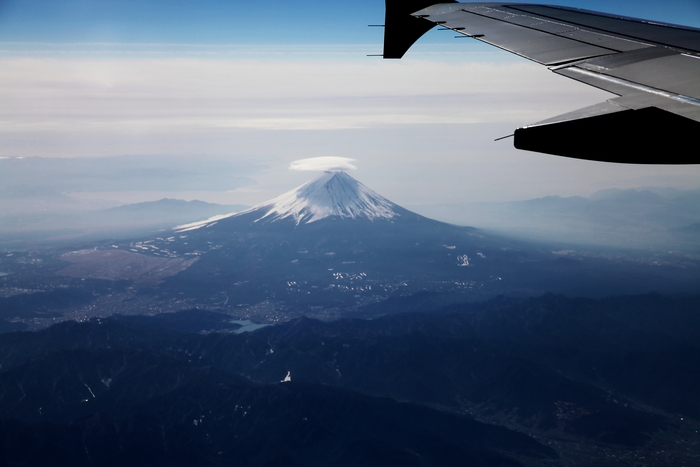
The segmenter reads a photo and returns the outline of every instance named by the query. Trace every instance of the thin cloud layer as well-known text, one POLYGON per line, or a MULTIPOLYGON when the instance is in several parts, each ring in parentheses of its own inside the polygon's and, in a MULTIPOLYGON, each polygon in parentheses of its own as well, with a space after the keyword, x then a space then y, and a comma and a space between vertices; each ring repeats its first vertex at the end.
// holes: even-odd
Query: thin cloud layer
POLYGON ((358 168, 351 163, 356 160, 347 157, 325 156, 297 160, 292 162, 289 167, 291 170, 308 171, 344 170, 352 170, 358 168))
MULTIPOLYGON (((30 186, 41 189, 66 181, 53 191, 63 193, 135 190, 169 191, 168 197, 178 197, 168 185, 192 192, 227 190, 224 200, 207 195, 207 201, 254 205, 306 181, 305 172, 289 172, 290 162, 331 154, 346 158, 362 157, 361 180, 386 196, 404 204, 449 203, 480 200, 501 201, 558 194, 565 196, 590 194, 595 189, 620 186, 621 181, 644 177, 671 176, 676 187, 697 188, 700 167, 603 165, 514 150, 511 140, 493 141, 512 133, 515 128, 603 101, 612 95, 553 74, 548 69, 521 59, 504 60, 508 53, 414 54, 401 62, 331 56, 321 53, 311 58, 261 56, 257 59, 150 56, 138 55, 57 58, 42 55, 23 57, 0 52, 0 156, 84 158, 74 163, 88 176, 61 177, 62 173, 47 171, 51 175, 0 186, 13 195, 30 186), (205 187, 195 186, 193 176, 179 177, 179 162, 145 168, 135 161, 130 175, 122 178, 126 165, 106 171, 86 163, 89 158, 121 154, 160 155, 167 159, 178 157, 197 162, 205 155, 217 155, 217 160, 234 164, 229 171, 216 166, 201 175, 205 187), (249 173, 236 170, 240 159, 254 160, 269 169, 249 173), (241 177, 253 177, 257 185, 228 183, 241 177)), ((338 167, 337 160, 329 166, 313 164, 308 170, 325 170, 338 167)))
POLYGON ((497 63, 423 61, 387 62, 368 60, 253 60, 113 58, 83 59, 11 58, 0 55, 0 121, 0 156, 82 157, 107 156, 118 154, 217 153, 234 143, 238 148, 241 133, 254 134, 258 131, 334 131, 422 125, 469 124, 508 122, 514 128, 604 100, 607 94, 557 76, 539 66, 521 61, 497 63), (511 76, 519 77, 515 87, 511 76))

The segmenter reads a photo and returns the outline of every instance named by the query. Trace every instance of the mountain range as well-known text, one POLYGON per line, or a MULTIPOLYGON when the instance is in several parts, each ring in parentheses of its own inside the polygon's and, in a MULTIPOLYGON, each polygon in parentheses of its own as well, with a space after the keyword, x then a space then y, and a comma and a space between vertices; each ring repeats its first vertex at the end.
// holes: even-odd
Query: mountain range
POLYGON ((466 203, 447 205, 414 206, 417 211, 436 218, 449 219, 453 222, 474 225, 509 236, 553 243, 575 245, 591 245, 643 250, 674 251, 697 253, 700 249, 700 238, 692 227, 700 221, 700 192, 693 190, 664 189, 650 187, 634 189, 609 189, 596 192, 589 197, 575 196, 571 197, 551 196, 527 200, 496 203, 466 203))
POLYGON ((40 331, 0 334, 0 463, 7 465, 169 465, 418 466, 646 466, 693 465, 700 457, 697 443, 700 415, 697 393, 700 389, 698 296, 674 298, 651 294, 603 299, 574 299, 553 295, 523 299, 501 297, 483 303, 453 305, 428 313, 405 313, 368 320, 345 319, 323 322, 303 317, 250 332, 236 333, 241 328, 226 315, 196 309, 153 316, 122 316, 61 323, 40 331))
POLYGON ((700 411, 696 395, 700 389, 698 317, 700 266, 691 256, 632 256, 615 250, 579 251, 506 238, 479 229, 441 223, 398 206, 343 172, 328 172, 289 192, 239 213, 224 214, 127 240, 91 241, 56 249, 8 252, 0 257, 0 465, 75 465, 404 466, 558 466, 649 467, 697 464, 700 411))
POLYGON ((120 239, 146 235, 158 230, 169 229, 180 223, 189 222, 193 219, 205 219, 211 216, 243 211, 250 206, 240 205, 220 205, 195 200, 191 201, 164 198, 160 200, 125 205, 104 209, 82 210, 76 209, 68 210, 54 209, 50 205, 42 212, 17 212, 0 214, 0 248, 11 250, 55 247, 73 244, 80 242, 104 240, 105 238, 120 239))
POLYGON ((343 171, 325 173, 290 192, 239 213, 225 214, 133 239, 90 242, 58 250, 17 252, 0 259, 0 271, 12 272, 1 279, 10 293, 0 299, 3 319, 21 320, 35 328, 53 323, 54 315, 70 317, 180 310, 189 307, 201 307, 260 322, 276 322, 306 315, 329 320, 344 316, 376 317, 377 304, 402 304, 396 307, 380 305, 381 310, 406 308, 402 298, 427 293, 432 304, 483 300, 502 294, 513 296, 536 296, 548 292, 591 297, 652 292, 673 293, 696 291, 700 286, 700 264, 688 256, 632 256, 613 251, 577 251, 503 237, 476 228, 451 225, 416 214, 379 195, 343 171), (30 295, 13 290, 40 292, 30 295), (41 308, 44 320, 35 314, 41 308))
POLYGON ((198 296, 207 307, 228 300, 227 305, 280 301, 283 307, 301 309, 308 315, 310 307, 338 308, 347 312, 366 304, 396 296, 429 291, 471 300, 484 299, 498 294, 533 295, 550 292, 590 296, 656 291, 667 292, 691 290, 697 279, 678 272, 677 266, 654 261, 625 261, 613 255, 581 255, 569 250, 561 251, 488 233, 477 228, 457 226, 433 220, 405 209, 377 194, 344 172, 327 172, 298 188, 243 212, 207 221, 179 226, 170 237, 158 237, 127 245, 140 247, 157 256, 187 255, 198 260, 179 274, 165 278, 155 289, 185 291, 188 296, 198 296))

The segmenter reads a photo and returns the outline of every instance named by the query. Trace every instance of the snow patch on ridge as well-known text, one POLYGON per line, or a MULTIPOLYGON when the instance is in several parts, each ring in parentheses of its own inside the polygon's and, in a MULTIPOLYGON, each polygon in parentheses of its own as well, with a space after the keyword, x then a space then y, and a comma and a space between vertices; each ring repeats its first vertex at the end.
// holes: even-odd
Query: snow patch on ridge
POLYGON ((198 229, 202 227, 207 226, 215 225, 217 221, 226 218, 231 217, 239 213, 237 212, 221 215, 216 215, 205 220, 176 226, 174 229, 177 232, 184 232, 198 229))

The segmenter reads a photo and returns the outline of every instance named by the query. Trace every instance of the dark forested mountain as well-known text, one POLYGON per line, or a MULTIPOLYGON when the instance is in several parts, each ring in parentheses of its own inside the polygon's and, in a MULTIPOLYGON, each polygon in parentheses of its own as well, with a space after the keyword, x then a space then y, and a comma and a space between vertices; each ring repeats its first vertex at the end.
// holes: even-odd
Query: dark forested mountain
POLYGON ((700 458, 698 447, 700 372, 699 297, 673 298, 653 294, 603 299, 570 299, 554 295, 525 299, 499 298, 479 304, 452 305, 431 313, 402 313, 371 320, 341 319, 330 323, 302 318, 250 332, 201 332, 225 327, 227 315, 194 311, 148 317, 117 317, 62 323, 38 332, 0 334, 0 462, 10 465, 293 465, 376 465, 441 466, 450 465, 635 466, 694 465, 700 458))

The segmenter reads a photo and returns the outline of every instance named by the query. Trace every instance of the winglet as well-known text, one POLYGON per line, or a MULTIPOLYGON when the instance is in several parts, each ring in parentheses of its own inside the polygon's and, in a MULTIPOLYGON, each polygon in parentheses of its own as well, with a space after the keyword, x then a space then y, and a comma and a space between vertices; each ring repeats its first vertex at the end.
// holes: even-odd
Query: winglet
POLYGON ((456 3, 456 0, 385 0, 386 9, 385 16, 385 29, 383 58, 388 59, 401 59, 406 52, 418 39, 436 24, 410 15, 415 12, 437 3, 456 3))

